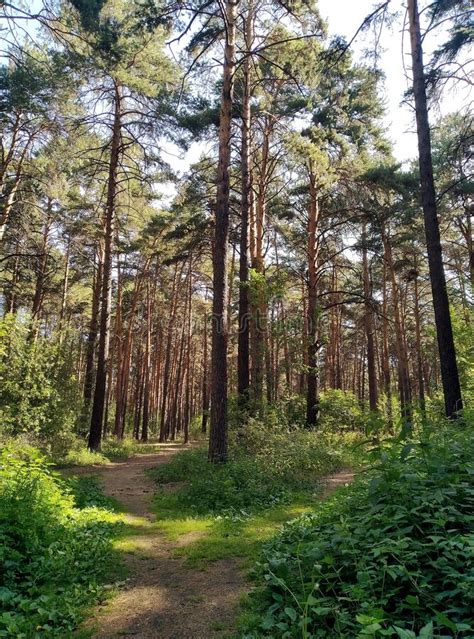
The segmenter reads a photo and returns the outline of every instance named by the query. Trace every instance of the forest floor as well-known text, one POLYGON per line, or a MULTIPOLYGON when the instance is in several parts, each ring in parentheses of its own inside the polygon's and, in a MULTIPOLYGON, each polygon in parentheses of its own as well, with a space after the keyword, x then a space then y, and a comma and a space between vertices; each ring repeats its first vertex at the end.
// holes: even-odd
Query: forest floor
MULTIPOLYGON (((136 639, 209 639, 231 636, 238 610, 239 600, 250 588, 246 575, 247 560, 243 557, 224 554, 205 561, 191 563, 185 559, 186 551, 207 535, 206 527, 190 519, 178 535, 168 535, 166 527, 160 526, 160 512, 153 512, 153 496, 157 487, 146 471, 161 464, 166 464, 173 455, 187 447, 182 444, 162 444, 152 452, 135 456, 126 461, 103 466, 84 467, 74 470, 74 474, 98 476, 106 495, 116 500, 123 512, 125 531, 116 544, 117 555, 124 564, 127 578, 123 587, 109 600, 95 610, 92 616, 82 627, 76 637, 106 639, 130 636, 136 639)), ((347 470, 323 478, 324 486, 318 497, 323 499, 334 490, 352 479, 352 474, 347 470)), ((278 525, 302 511, 297 508, 292 512, 279 513, 278 525)), ((173 490, 174 486, 168 486, 166 490, 173 490)))

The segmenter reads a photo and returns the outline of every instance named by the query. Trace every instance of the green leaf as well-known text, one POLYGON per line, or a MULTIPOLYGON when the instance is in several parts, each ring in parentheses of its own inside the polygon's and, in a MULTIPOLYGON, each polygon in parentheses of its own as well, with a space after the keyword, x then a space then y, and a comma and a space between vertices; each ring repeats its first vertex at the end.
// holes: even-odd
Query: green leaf
POLYGON ((400 639, 417 639, 416 635, 413 631, 409 630, 408 630, 394 626, 394 630, 396 631, 399 638, 400 639))
POLYGON ((290 607, 285 607, 285 609, 284 610, 287 615, 293 622, 296 621, 297 617, 297 613, 295 609, 290 607))
POLYGON ((457 627, 456 624, 451 621, 446 615, 442 613, 437 613, 436 616, 437 621, 451 630, 455 632, 457 631, 457 627))
POLYGON ((434 623, 430 622, 426 625, 420 630, 419 639, 432 639, 433 637, 433 624, 434 623))

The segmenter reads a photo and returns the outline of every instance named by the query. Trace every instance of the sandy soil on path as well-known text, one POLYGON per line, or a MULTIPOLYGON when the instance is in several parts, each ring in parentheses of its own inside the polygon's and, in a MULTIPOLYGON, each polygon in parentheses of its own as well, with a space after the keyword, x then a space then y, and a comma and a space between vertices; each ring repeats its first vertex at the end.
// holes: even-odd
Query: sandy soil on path
MULTIPOLYGON (((155 484, 143 471, 168 461, 172 455, 186 447, 180 444, 161 445, 159 451, 140 455, 123 462, 80 469, 79 474, 93 474, 99 476, 105 493, 118 500, 124 509, 127 522, 133 526, 135 533, 125 539, 126 544, 122 552, 129 577, 123 589, 110 601, 100 607, 81 629, 95 639, 109 639, 123 637, 138 639, 208 639, 230 636, 240 596, 250 588, 245 579, 241 561, 230 559, 209 563, 204 570, 188 567, 181 558, 175 556, 174 551, 177 547, 193 541, 193 532, 176 541, 169 541, 164 534, 153 526, 156 516, 150 512, 155 484)), ((326 497, 337 487, 351 481, 353 475, 346 471, 326 477, 322 497, 326 497)))
POLYGON ((94 615, 81 629, 92 629, 92 637, 99 639, 130 637, 137 639, 209 639, 228 636, 234 619, 239 598, 246 589, 246 583, 239 562, 228 559, 208 564, 205 570, 192 569, 185 565, 183 560, 173 556, 173 550, 184 541, 171 542, 151 525, 156 516, 149 511, 156 484, 144 473, 145 470, 167 462, 171 456, 186 447, 179 444, 160 445, 160 451, 136 456, 125 462, 81 469, 81 474, 94 474, 99 476, 105 493, 119 501, 128 515, 126 520, 136 528, 136 536, 127 537, 127 547, 133 549, 124 553, 124 560, 130 576, 123 590, 94 615))

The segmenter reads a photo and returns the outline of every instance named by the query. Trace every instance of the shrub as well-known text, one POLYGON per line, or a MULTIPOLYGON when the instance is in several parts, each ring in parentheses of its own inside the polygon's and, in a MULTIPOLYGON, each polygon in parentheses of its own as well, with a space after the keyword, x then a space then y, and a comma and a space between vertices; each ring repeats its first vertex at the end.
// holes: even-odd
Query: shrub
MULTIPOLYGON (((34 449, 5 448, 0 454, 0 597, 1 604, 0 636, 26 638, 39 636, 58 637, 68 636, 81 618, 84 608, 101 594, 100 584, 106 573, 111 551, 111 538, 117 519, 110 511, 94 507, 78 508, 93 502, 95 498, 87 498, 85 483, 76 505, 72 485, 68 487, 50 468, 42 455, 34 449)), ((97 498, 97 485, 94 489, 97 498)))
POLYGON ((184 508, 190 509, 197 514, 220 513, 231 511, 250 511, 269 507, 289 500, 297 492, 304 490, 314 490, 319 478, 354 461, 355 456, 346 450, 361 439, 359 435, 349 434, 338 436, 317 431, 290 430, 275 420, 274 413, 268 413, 264 422, 250 419, 243 429, 231 431, 230 458, 226 464, 218 465, 209 464, 204 449, 185 451, 173 457, 168 464, 156 467, 151 474, 158 483, 186 482, 176 495, 179 504, 184 508))
POLYGON ((146 445, 133 439, 124 439, 120 440, 113 437, 104 440, 100 451, 90 451, 86 446, 85 441, 75 436, 72 436, 64 439, 64 446, 50 444, 44 447, 51 456, 55 463, 61 466, 66 466, 75 465, 79 466, 90 465, 105 465, 115 461, 122 461, 127 459, 131 456, 142 452, 146 445))
POLYGON ((402 639, 438 637, 473 637, 472 612, 474 605, 474 546, 473 523, 474 489, 474 445, 471 430, 464 432, 449 430, 445 439, 432 438, 396 447, 389 453, 385 452, 378 468, 321 507, 317 513, 305 515, 287 526, 282 533, 265 548, 263 559, 256 569, 256 577, 266 584, 260 591, 257 607, 259 618, 247 631, 246 637, 316 638, 347 637, 398 637, 402 639))
POLYGON ((302 429, 289 430, 278 421, 272 420, 268 418, 263 422, 251 418, 239 434, 234 434, 233 441, 233 448, 237 450, 243 449, 245 453, 254 457, 256 464, 268 472, 288 480, 314 480, 321 476, 343 467, 355 464, 359 451, 355 446, 362 438, 360 434, 350 432, 335 434, 319 428, 313 432, 302 429))
POLYGON ((3 434, 15 436, 26 433, 44 442, 52 441, 59 434, 71 431, 74 426, 76 416, 79 412, 80 396, 72 365, 71 346, 66 340, 62 345, 52 340, 40 337, 35 341, 28 340, 28 326, 12 316, 0 321, 0 423, 3 434))
POLYGON ((356 431, 365 432, 367 424, 367 416, 355 394, 349 391, 344 391, 336 389, 329 389, 321 393, 320 400, 321 428, 329 430, 333 432, 350 431, 356 431))
POLYGON ((156 468, 150 473, 159 484, 186 481, 185 485, 180 489, 176 496, 179 505, 197 514, 224 514, 234 512, 249 511, 272 506, 288 499, 291 487, 295 488, 295 482, 291 485, 262 468, 252 458, 241 455, 230 460, 225 464, 216 465, 208 463, 205 450, 191 450, 175 455, 168 464, 156 468))

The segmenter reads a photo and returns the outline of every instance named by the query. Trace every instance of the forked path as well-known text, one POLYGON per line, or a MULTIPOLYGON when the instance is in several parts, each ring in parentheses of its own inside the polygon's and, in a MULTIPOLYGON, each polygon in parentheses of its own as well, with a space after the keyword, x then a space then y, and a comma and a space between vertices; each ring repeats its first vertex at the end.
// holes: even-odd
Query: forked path
MULTIPOLYGON (((166 462, 185 446, 177 444, 159 446, 161 451, 134 457, 125 462, 81 470, 81 474, 92 473, 99 476, 105 493, 119 501, 126 512, 126 518, 133 528, 133 535, 125 537, 124 558, 129 577, 124 588, 110 601, 96 611, 83 627, 95 639, 105 639, 129 637, 136 639, 209 639, 230 636, 240 597, 248 588, 241 562, 229 558, 209 563, 201 570, 187 566, 183 560, 173 554, 177 547, 193 540, 193 534, 172 542, 152 524, 157 518, 151 511, 151 502, 156 485, 144 471, 166 462)), ((351 473, 343 472, 326 478, 325 496, 339 485, 351 480, 351 473)))

